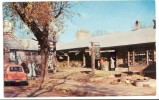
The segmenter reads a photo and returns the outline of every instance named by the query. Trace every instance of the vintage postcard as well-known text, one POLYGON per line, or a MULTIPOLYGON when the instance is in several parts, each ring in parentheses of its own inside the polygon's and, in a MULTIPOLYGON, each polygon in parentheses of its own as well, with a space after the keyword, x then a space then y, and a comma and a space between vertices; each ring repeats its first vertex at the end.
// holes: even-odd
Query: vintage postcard
POLYGON ((46 97, 44 98, 65 97, 101 97, 105 98, 110 97, 117 97, 121 96, 122 98, 130 96, 146 96, 157 97, 156 61, 156 4, 155 0, 127 0, 83 1, 52 1, 16 1, 2 2, 3 24, 3 66, 4 98, 8 98, 12 97, 17 98, 21 97, 26 98, 30 97, 35 98, 46 97))

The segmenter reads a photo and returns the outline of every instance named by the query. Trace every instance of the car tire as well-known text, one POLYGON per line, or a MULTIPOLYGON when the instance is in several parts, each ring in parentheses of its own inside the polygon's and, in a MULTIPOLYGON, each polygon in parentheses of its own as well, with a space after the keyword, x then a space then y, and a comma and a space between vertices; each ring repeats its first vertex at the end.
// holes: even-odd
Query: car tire
POLYGON ((10 83, 8 82, 4 82, 4 86, 10 86, 10 83))
POLYGON ((28 86, 28 82, 26 81, 27 82, 23 82, 24 87, 25 86, 28 86))

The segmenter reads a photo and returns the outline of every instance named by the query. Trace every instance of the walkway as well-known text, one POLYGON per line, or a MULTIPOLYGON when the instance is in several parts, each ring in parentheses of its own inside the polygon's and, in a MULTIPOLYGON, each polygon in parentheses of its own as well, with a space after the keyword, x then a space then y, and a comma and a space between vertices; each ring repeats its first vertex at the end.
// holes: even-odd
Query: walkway
POLYGON ((136 87, 131 85, 127 85, 123 84, 115 85, 102 84, 98 85, 90 83, 83 83, 71 80, 59 79, 61 80, 57 79, 52 79, 52 81, 57 81, 55 82, 59 85, 55 85, 54 88, 56 90, 62 90, 69 91, 71 90, 74 94, 74 96, 153 96, 157 93, 156 92, 155 88, 145 87, 136 87))

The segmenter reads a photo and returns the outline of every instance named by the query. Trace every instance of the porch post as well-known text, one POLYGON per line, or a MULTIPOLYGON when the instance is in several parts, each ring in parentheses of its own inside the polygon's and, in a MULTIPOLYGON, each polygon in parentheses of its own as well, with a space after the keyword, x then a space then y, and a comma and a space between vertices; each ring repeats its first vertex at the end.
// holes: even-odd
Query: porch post
POLYGON ((149 59, 148 50, 146 50, 146 65, 149 65, 149 59))
POLYGON ((153 50, 153 62, 156 62, 156 50, 153 50))
POLYGON ((94 46, 94 42, 91 42, 91 48, 92 46, 91 55, 91 64, 92 70, 92 74, 95 75, 95 57, 94 46))
POLYGON ((83 67, 87 66, 86 65, 86 60, 84 52, 83 54, 83 67))
POLYGON ((133 66, 135 63, 135 53, 133 49, 133 66))
POLYGON ((130 59, 129 55, 130 57, 130 52, 128 50, 128 67, 130 64, 130 60, 129 57, 130 59))
POLYGON ((117 51, 116 54, 116 58, 115 56, 116 60, 116 68, 117 68, 119 64, 118 60, 117 51))
POLYGON ((70 58, 68 54, 67 56, 67 64, 68 68, 70 64, 70 58))
POLYGON ((128 73, 129 71, 130 62, 130 58, 129 55, 130 57, 130 52, 128 50, 128 73))

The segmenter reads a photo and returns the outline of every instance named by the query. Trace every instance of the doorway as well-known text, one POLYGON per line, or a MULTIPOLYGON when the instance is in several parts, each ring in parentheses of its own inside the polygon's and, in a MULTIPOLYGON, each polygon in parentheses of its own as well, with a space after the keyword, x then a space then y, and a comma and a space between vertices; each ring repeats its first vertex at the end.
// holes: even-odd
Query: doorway
POLYGON ((108 50, 106 51, 101 53, 101 57, 102 57, 106 58, 109 63, 109 70, 112 71, 110 70, 114 71, 116 67, 116 51, 114 50, 108 50), (114 68, 111 68, 111 56, 114 62, 114 68))

